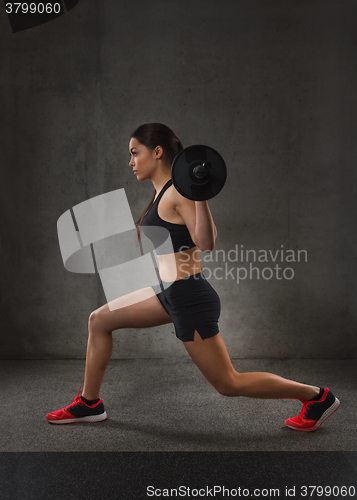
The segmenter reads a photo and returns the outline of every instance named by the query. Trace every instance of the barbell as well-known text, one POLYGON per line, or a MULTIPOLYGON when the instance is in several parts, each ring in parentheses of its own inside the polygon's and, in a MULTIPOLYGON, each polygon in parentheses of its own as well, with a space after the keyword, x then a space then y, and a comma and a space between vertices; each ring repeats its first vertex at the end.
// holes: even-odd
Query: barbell
POLYGON ((181 195, 191 200, 200 201, 211 199, 219 193, 223 187, 226 181, 227 173, 226 165, 221 155, 211 147, 202 145, 193 145, 182 150, 175 158, 172 164, 171 171, 171 175, 174 186, 181 195))

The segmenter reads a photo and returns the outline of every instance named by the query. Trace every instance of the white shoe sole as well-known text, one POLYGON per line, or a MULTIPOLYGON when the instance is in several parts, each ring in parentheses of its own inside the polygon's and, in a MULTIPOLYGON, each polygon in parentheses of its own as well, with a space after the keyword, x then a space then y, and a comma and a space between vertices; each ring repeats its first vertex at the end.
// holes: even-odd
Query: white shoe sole
POLYGON ((328 418, 336 411, 337 411, 340 405, 340 401, 335 397, 335 400, 333 404, 324 412, 320 418, 316 423, 315 426, 308 428, 300 428, 292 426, 286 424, 289 428, 294 430, 306 432, 313 431, 315 430, 328 418))
POLYGON ((104 413, 98 415, 94 415, 82 417, 72 418, 74 419, 53 420, 46 420, 50 423, 55 424, 63 424, 81 422, 91 422, 93 423, 102 421, 107 419, 107 414, 104 410, 104 413))

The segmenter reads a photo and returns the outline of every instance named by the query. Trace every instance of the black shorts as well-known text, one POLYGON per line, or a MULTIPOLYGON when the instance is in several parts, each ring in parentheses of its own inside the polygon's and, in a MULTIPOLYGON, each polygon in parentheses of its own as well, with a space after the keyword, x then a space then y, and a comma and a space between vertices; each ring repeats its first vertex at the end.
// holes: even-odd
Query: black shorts
POLYGON ((179 280, 175 281, 170 285, 170 283, 162 282, 163 286, 158 286, 152 287, 165 310, 170 316, 174 325, 177 338, 183 341, 193 341, 195 329, 203 339, 211 337, 219 333, 218 320, 220 315, 221 307, 219 296, 207 280, 202 271, 201 272, 179 280))

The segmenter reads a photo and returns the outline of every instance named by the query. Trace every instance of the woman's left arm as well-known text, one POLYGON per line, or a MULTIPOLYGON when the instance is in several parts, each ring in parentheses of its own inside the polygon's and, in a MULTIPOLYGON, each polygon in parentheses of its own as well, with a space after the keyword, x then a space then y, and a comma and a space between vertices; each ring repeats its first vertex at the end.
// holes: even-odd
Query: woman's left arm
POLYGON ((176 199, 175 208, 185 223, 195 244, 203 251, 212 251, 215 245, 215 241, 217 236, 217 230, 212 217, 207 201, 192 201, 185 198, 180 195, 176 199))
POLYGON ((217 230, 212 217, 207 201, 195 201, 196 215, 196 222, 195 233, 197 240, 200 244, 197 243, 200 249, 204 251, 212 251, 215 245, 215 241, 217 236, 217 230))

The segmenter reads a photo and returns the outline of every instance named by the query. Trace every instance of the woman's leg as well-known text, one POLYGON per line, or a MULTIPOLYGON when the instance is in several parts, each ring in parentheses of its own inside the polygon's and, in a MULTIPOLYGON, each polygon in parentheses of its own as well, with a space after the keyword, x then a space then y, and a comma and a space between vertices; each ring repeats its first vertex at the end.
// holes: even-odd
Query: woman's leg
POLYGON ((270 373, 262 372, 255 372, 239 373, 234 369, 225 345, 220 333, 212 337, 202 340, 199 334, 195 332, 193 342, 183 342, 188 353, 202 373, 218 392, 226 396, 243 396, 255 398, 274 399, 295 399, 308 400, 317 396, 320 391, 318 387, 307 385, 292 381, 270 373))
POLYGON ((161 325, 172 322, 170 317, 151 288, 149 287, 132 293, 119 298, 103 306, 91 313, 88 326, 89 334, 88 339, 84 385, 82 395, 86 399, 93 400, 99 398, 100 387, 108 364, 112 354, 113 341, 112 340, 112 331, 123 328, 143 328, 161 325))

